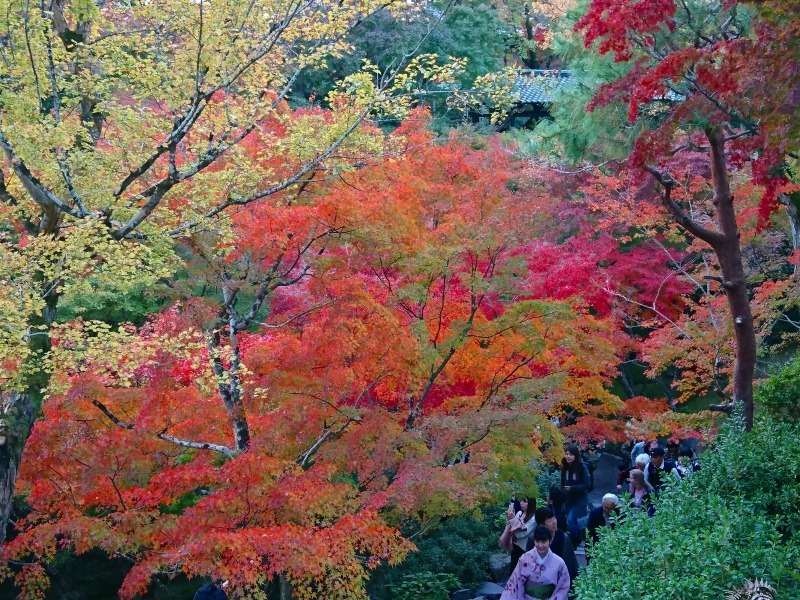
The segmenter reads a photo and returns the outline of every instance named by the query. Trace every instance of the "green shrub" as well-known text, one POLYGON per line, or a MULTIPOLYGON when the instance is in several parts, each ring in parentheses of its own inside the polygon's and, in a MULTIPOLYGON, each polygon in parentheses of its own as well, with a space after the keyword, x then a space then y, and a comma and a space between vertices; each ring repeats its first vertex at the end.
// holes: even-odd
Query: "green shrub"
MULTIPOLYGON (((555 486, 560 488, 561 480, 561 474, 559 469, 551 468, 547 465, 543 464, 537 464, 536 484, 539 491, 539 498, 541 502, 541 505, 546 505, 547 496, 551 487, 555 486)), ((536 503, 538 507, 540 504, 536 503)))
POLYGON ((392 598, 396 600, 448 600, 451 592, 458 588, 458 578, 450 573, 434 573, 425 571, 402 576, 402 581, 388 586, 388 590, 392 598))
POLYGON ((735 425, 722 432, 715 450, 706 452, 701 459, 702 470, 660 495, 654 518, 625 509, 616 529, 603 532, 600 542, 592 550, 595 557, 576 582, 579 600, 610 600, 635 598, 639 600, 720 600, 727 591, 740 587, 747 580, 764 579, 776 588, 779 598, 800 598, 800 546, 796 537, 800 508, 800 468, 796 458, 800 453, 800 427, 763 420, 749 433, 745 434, 735 425))
POLYGON ((800 532, 800 426, 787 423, 779 423, 769 418, 760 419, 751 433, 745 434, 734 431, 726 432, 719 440, 716 451, 706 453, 703 457, 703 469, 692 485, 698 494, 716 494, 724 498, 739 496, 746 500, 752 513, 767 515, 776 529, 786 537, 797 537, 800 532))
MULTIPOLYGON (((453 575, 452 584, 440 585, 440 589, 445 589, 448 593, 460 588, 473 588, 490 578, 490 556, 499 552, 497 541, 502 531, 492 518, 482 519, 459 517, 446 520, 437 528, 424 537, 414 540, 419 550, 411 554, 398 566, 383 565, 375 571, 368 586, 370 597, 377 600, 392 600, 423 596, 401 596, 397 594, 413 585, 421 584, 433 578, 444 578, 449 575, 453 575), (417 579, 418 574, 424 578, 417 579)), ((487 512, 491 514, 505 513, 505 507, 496 507, 487 512)))
POLYGON ((769 415, 777 420, 796 423, 800 423, 800 357, 796 357, 781 370, 759 386, 755 393, 755 404, 762 406, 769 415))

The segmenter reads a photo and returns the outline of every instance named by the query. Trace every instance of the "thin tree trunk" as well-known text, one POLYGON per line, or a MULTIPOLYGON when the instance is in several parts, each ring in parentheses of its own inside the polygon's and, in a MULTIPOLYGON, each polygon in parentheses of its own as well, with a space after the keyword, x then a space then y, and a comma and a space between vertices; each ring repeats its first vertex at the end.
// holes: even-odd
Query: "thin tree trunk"
POLYGON ((787 213, 789 220, 791 234, 792 248, 796 250, 800 248, 800 211, 798 211, 798 206, 790 195, 782 194, 780 197, 781 202, 787 207, 787 213))
POLYGON ((735 342, 735 358, 733 378, 733 394, 734 404, 742 403, 746 428, 749 432, 753 425, 753 377, 756 360, 757 343, 742 260, 736 216, 729 184, 729 177, 725 158, 723 133, 717 129, 711 129, 706 132, 710 145, 712 169, 715 194, 714 203, 717 214, 717 220, 722 237, 713 245, 722 271, 723 287, 726 292, 729 306, 734 324, 735 342))
POLYGON ((620 382, 629 400, 637 395, 634 389, 631 381, 628 375, 627 369, 625 365, 623 364, 620 369, 620 374, 619 376, 620 382))
POLYGON ((292 596, 292 591, 291 586, 287 579, 283 573, 278 575, 279 583, 279 587, 280 589, 279 594, 280 600, 291 600, 292 596))
POLYGON ((675 411, 677 407, 675 401, 675 395, 672 390, 671 386, 666 382, 665 382, 663 377, 659 376, 656 380, 664 395, 668 403, 670 410, 675 411))
POLYGON ((526 39, 528 43, 527 47, 526 56, 524 60, 526 66, 530 69, 538 69, 538 61, 531 45, 532 45, 534 39, 533 32, 533 25, 530 13, 530 8, 527 2, 524 8, 525 18, 525 29, 526 39))

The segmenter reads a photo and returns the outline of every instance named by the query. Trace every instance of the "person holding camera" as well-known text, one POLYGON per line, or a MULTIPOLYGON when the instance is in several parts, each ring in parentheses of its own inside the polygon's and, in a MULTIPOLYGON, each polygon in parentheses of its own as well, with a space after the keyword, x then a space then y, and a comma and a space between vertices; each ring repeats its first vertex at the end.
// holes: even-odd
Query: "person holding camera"
POLYGON ((510 503, 506 514, 507 520, 505 529, 499 541, 501 547, 511 552, 510 570, 513 571, 521 556, 526 552, 529 538, 536 524, 534 517, 536 506, 535 499, 528 497, 519 501, 510 503))

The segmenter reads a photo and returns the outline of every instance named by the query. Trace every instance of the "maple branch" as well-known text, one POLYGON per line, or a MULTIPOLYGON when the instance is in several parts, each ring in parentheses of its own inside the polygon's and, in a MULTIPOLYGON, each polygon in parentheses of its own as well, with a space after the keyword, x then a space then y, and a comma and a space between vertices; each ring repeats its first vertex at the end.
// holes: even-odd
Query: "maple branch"
MULTIPOLYGON (((148 171, 152 166, 163 154, 169 150, 171 144, 180 142, 203 111, 207 104, 207 100, 213 95, 213 90, 194 97, 182 119, 173 121, 173 129, 148 158, 143 161, 139 166, 129 172, 113 193, 114 198, 119 198, 131 184, 148 171)), ((141 192, 135 196, 142 196, 141 192)))
POLYGON ((157 184, 152 194, 136 215, 135 215, 112 236, 119 240, 125 238, 149 216, 158 206, 165 195, 174 186, 174 181, 168 177, 157 184))
MULTIPOLYGON (((129 174, 114 194, 117 198, 134 181, 149 170, 156 160, 166 152, 170 153, 170 168, 167 176, 144 190, 134 195, 131 201, 137 198, 149 198, 144 207, 115 234, 118 240, 124 238, 151 214, 160 203, 166 193, 179 183, 189 179, 212 164, 228 150, 238 144, 255 129, 260 121, 254 119, 248 126, 243 128, 233 139, 228 140, 228 131, 223 135, 221 141, 207 149, 203 155, 187 170, 180 172, 175 168, 174 154, 177 146, 189 132, 214 93, 227 86, 221 84, 201 95, 196 96, 184 120, 175 124, 172 132, 143 164, 129 174)), ((271 104, 269 110, 274 110, 283 99, 303 68, 298 68, 271 104)), ((175 235, 196 226, 196 221, 174 229, 171 233, 175 235)), ((213 216, 232 203, 224 202, 221 210, 207 212, 206 218, 213 216)), ((266 88, 258 96, 259 103, 266 94, 266 88)))
POLYGON ((662 203, 665 207, 672 215, 676 222, 694 236, 706 242, 713 247, 718 246, 724 239, 723 235, 700 225, 670 196, 675 183, 671 176, 662 172, 651 166, 645 164, 645 169, 653 175, 656 180, 662 187, 664 191, 661 197, 662 203))
POLYGON ((157 437, 162 440, 184 447, 197 449, 210 450, 224 454, 229 458, 234 458, 235 454, 231 449, 225 446, 210 443, 189 441, 180 439, 160 432, 157 437))
MULTIPOLYGON (((316 452, 327 440, 338 436, 353 422, 361 423, 360 418, 352 415, 345 415, 346 419, 345 423, 335 430, 331 428, 325 430, 322 436, 304 453, 295 460, 303 468, 305 468, 309 460, 316 452)), ((376 385, 386 376, 382 374, 362 390, 354 402, 354 408, 357 408, 362 398, 376 385)), ((321 400, 342 414, 342 411, 331 403, 321 399, 321 400)))
MULTIPOLYGON (((230 458, 234 458, 234 452, 225 446, 209 443, 188 441, 167 435, 162 431, 155 436, 160 439, 183 447, 198 449, 210 450, 224 454, 230 458)), ((93 399, 91 402, 95 406, 115 425, 126 430, 134 430, 134 426, 121 420, 101 402, 93 399)))
POLYGON ((329 438, 337 436, 347 428, 351 421, 349 419, 337 430, 329 429, 300 457, 295 461, 304 469, 311 457, 329 438))
POLYGON ((115 472, 114 477, 108 476, 109 481, 110 481, 113 488, 114 489, 119 500, 123 511, 128 511, 126 504, 118 487, 116 483, 115 478, 119 473, 119 466, 115 472))
POLYGON ((610 163, 615 162, 614 160, 608 160, 598 164, 590 164, 586 166, 573 171, 569 171, 560 169, 553 167, 548 167, 548 170, 561 174, 568 175, 576 175, 596 170, 610 163))
POLYGON ((460 442, 460 449, 463 456, 464 451, 485 439, 491 432, 493 426, 498 424, 501 422, 491 419, 490 420, 482 434, 477 438, 471 442, 467 443, 464 441, 460 442))
MULTIPOLYGON (((53 110, 52 110, 54 121, 57 127, 61 122, 61 100, 59 94, 59 88, 57 78, 57 72, 54 59, 51 39, 49 35, 44 35, 47 60, 47 75, 50 82, 53 101, 53 110)), ((74 205, 78 207, 80 216, 83 217, 88 214, 73 184, 72 179, 71 172, 62 148, 58 147, 55 152, 56 159, 62 178, 73 201, 74 205)), ((40 1, 39 5, 43 19, 48 19, 48 14, 42 1, 40 1)))
MULTIPOLYGON (((673 267, 682 275, 692 282, 695 287, 704 295, 711 295, 711 290, 709 284, 704 285, 688 271, 686 266, 673 257, 668 248, 657 239, 653 238, 653 242, 666 254, 673 267)), ((718 319, 713 305, 710 301, 707 305, 712 324, 715 330, 719 330, 718 319)), ((702 261, 708 273, 710 270, 704 252, 698 252, 698 258, 691 262, 702 261)))
POLYGON ((800 330, 800 322, 794 320, 785 313, 786 312, 781 311, 779 317, 775 319, 775 323, 782 322, 780 321, 787 323, 796 329, 800 330))
POLYGON ((23 28, 26 47, 34 80, 39 108, 41 111, 43 107, 41 88, 33 52, 30 40, 30 29, 29 25, 30 11, 30 0, 26 0, 24 15, 24 26, 23 28))
POLYGON ((91 400, 92 404, 98 408, 108 418, 116 425, 121 428, 129 430, 134 430, 134 425, 126 423, 122 421, 117 417, 102 403, 97 400, 91 400))
POLYGON ((288 392, 292 395, 299 396, 306 396, 313 399, 323 403, 342 415, 343 417, 348 418, 348 415, 344 412, 335 404, 331 401, 310 392, 288 392))
POLYGON ((64 203, 35 176, 28 168, 22 159, 17 156, 13 147, 1 130, 0 133, 0 147, 4 150, 7 160, 15 174, 34 202, 42 208, 44 215, 40 227, 46 232, 52 232, 58 224, 59 216, 58 211, 65 212, 77 218, 82 217, 70 207, 64 203))
POLYGON ((460 331, 452 342, 448 352, 437 367, 433 367, 425 387, 418 400, 415 401, 413 395, 409 399, 409 413, 404 427, 404 431, 411 430, 423 404, 438 377, 453 357, 460 342, 464 340, 472 326, 477 311, 481 304, 473 290, 471 293, 471 310, 468 319, 460 331))
MULTIPOLYGON (((323 152, 304 166, 291 177, 267 189, 243 198, 229 198, 213 209, 203 215, 204 219, 211 218, 232 206, 242 206, 277 193, 299 183, 304 187, 313 180, 313 174, 326 159, 332 156, 335 152, 361 123, 365 120, 374 107, 375 101, 369 103, 337 139, 323 152), (303 179, 308 173, 312 173, 312 179, 303 179)), ((214 91, 230 86, 251 66, 272 49, 282 33, 299 14, 308 7, 314 4, 314 0, 309 0, 304 4, 300 4, 292 11, 288 11, 281 23, 274 28, 275 34, 267 47, 254 53, 253 57, 231 73, 225 83, 218 86, 209 95, 214 91)), ((396 67, 390 66, 387 70, 394 69, 388 77, 386 71, 382 74, 377 91, 384 91, 396 77, 407 60, 413 56, 434 29, 430 28, 413 50, 405 53, 396 67)), ((273 104, 273 108, 285 97, 302 68, 301 66, 287 83, 273 104)), ((171 232, 174 236, 197 226, 200 222, 194 221, 180 226, 171 232)), ((450 0, 438 18, 437 23, 443 19, 446 11, 453 5, 454 0, 450 0)), ((341 38, 343 34, 330 39, 331 43, 341 38)), ((232 146, 235 142, 226 146, 220 153, 232 146)), ((145 170, 146 171, 158 157, 155 157, 145 170)), ((318 48, 322 45, 321 41, 313 47, 318 48)), ((166 150, 160 149, 159 157, 166 150)), ((180 181, 187 177, 181 176, 180 181)))
MULTIPOLYGON (((660 317, 677 329, 686 339, 691 340, 694 338, 693 337, 665 314, 657 308, 655 299, 652 305, 648 305, 626 296, 611 287, 608 280, 605 287, 603 288, 606 293, 621 299, 627 302, 655 312, 660 317)), ((675 274, 671 273, 668 278, 675 274)))
POLYGON ((231 206, 238 205, 242 206, 263 198, 276 194, 299 182, 309 173, 317 169, 321 163, 331 156, 336 149, 345 141, 366 118, 374 106, 371 102, 354 120, 327 149, 309 162, 292 176, 280 183, 244 198, 229 199, 203 216, 207 218, 212 217, 231 206))
POLYGON ((443 520, 441 516, 434 516, 429 519, 422 525, 418 531, 406 537, 408 540, 412 540, 416 537, 423 534, 443 520))
MULTIPOLYGON (((433 340, 433 347, 436 348, 441 330, 443 322, 443 315, 445 306, 447 286, 447 277, 445 273, 442 278, 442 294, 437 321, 437 328, 433 340)), ((449 257, 446 264, 446 267, 449 266, 449 257)))
MULTIPOLYGON (((502 387, 509 383, 523 379, 532 379, 525 376, 515 377, 515 374, 521 369, 528 364, 537 356, 542 352, 538 352, 529 356, 523 356, 521 360, 505 375, 498 382, 496 379, 502 370, 503 364, 498 368, 493 375, 489 385, 489 389, 484 399, 475 411, 480 412, 502 387)), ((511 360, 506 360, 507 365, 511 360)))
POLYGON ((271 329, 275 329, 283 327, 296 320, 314 311, 329 305, 333 305, 336 301, 332 299, 325 302, 317 304, 302 312, 293 316, 278 324, 270 324, 263 322, 258 324, 264 327, 271 329))

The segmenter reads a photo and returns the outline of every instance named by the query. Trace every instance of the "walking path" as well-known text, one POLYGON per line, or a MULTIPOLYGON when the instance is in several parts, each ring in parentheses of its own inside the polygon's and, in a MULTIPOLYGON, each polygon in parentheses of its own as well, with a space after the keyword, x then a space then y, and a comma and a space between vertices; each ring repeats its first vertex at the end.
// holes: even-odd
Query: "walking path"
POLYGON ((601 453, 598 458, 597 467, 594 473, 594 488, 590 495, 590 502, 596 506, 602 504, 602 497, 607 493, 617 493, 616 486, 620 457, 618 456, 606 453, 601 453))

